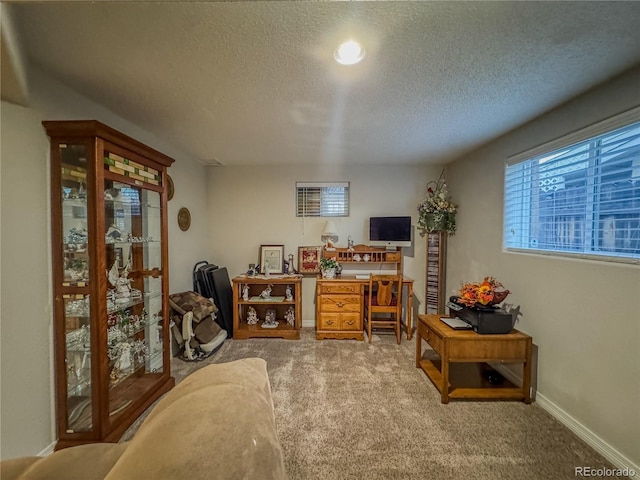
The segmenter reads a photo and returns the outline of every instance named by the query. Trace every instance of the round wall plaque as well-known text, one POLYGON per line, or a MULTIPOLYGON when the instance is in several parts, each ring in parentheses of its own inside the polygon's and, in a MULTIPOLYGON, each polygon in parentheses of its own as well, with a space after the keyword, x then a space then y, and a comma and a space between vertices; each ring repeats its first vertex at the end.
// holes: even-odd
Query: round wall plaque
POLYGON ((178 215, 178 224, 180 228, 182 231, 186 231, 190 228, 191 218, 190 211, 185 207, 183 207, 179 210, 178 215))
POLYGON ((174 194, 174 183, 170 175, 166 174, 167 186, 167 200, 171 200, 173 198, 174 194))

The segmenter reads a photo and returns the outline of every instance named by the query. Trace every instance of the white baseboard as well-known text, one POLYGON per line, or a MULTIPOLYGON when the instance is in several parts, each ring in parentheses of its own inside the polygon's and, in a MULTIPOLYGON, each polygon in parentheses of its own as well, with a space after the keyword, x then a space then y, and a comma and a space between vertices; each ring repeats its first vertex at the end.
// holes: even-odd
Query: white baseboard
POLYGON ((36 456, 45 457, 53 453, 55 448, 56 443, 55 441, 52 443, 39 453, 36 456))
MULTIPOLYGON (((636 474, 640 473, 640 465, 634 463, 632 460, 625 456, 604 440, 557 405, 538 392, 534 392, 536 404, 569 429, 581 439, 614 465, 616 468, 634 470, 636 474)), ((517 385, 522 385, 522 377, 504 366, 499 364, 491 364, 491 366, 511 382, 517 385)))
POLYGON ((302 320, 301 326, 306 328, 307 327, 315 328, 316 325, 315 320, 316 319, 312 319, 310 320, 302 320))

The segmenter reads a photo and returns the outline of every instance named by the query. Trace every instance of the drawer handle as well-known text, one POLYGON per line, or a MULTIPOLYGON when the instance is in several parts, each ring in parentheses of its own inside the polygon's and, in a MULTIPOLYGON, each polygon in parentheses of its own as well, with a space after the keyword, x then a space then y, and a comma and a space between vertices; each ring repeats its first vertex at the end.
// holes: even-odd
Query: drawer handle
POLYGON ((336 305, 341 308, 342 307, 344 306, 344 303, 342 302, 337 302, 336 305))
POLYGON ((334 320, 330 320, 326 322, 328 326, 329 325, 333 325, 334 322, 332 321, 334 320))
POLYGON ((347 323, 348 325, 352 325, 356 322, 352 320, 350 321, 348 321, 347 323))

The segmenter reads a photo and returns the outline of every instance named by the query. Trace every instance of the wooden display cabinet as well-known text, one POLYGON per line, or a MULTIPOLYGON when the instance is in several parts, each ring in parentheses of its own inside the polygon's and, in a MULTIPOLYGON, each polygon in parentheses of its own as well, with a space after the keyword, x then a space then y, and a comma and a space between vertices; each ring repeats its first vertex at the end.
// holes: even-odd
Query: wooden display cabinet
POLYGON ((92 442, 116 442, 145 409, 174 385, 174 379, 170 376, 166 191, 166 170, 174 160, 97 121, 46 121, 42 123, 50 138, 53 282, 57 442, 56 449, 92 442))
POLYGON ((268 276, 260 275, 256 276, 240 275, 232 279, 234 312, 233 317, 233 339, 245 339, 255 337, 278 337, 288 339, 299 339, 301 324, 301 285, 302 275, 272 275, 268 276), (277 321, 277 326, 268 329, 265 324, 268 314, 273 315, 273 320, 277 321), (250 315, 251 310, 256 311, 253 320, 250 315), (292 297, 287 299, 287 289, 292 297), (293 313, 293 318, 286 318, 293 313), (270 289, 269 293, 264 291, 270 289))

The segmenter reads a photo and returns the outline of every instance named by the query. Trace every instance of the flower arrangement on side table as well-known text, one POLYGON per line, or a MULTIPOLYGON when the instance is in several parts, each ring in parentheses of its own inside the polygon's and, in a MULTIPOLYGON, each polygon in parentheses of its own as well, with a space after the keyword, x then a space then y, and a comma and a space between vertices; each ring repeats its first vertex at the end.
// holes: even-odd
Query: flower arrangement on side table
POLYGON ((458 303, 471 307, 487 307, 499 304, 506 299, 510 291, 504 288, 498 280, 490 276, 484 278, 482 283, 463 283, 459 293, 458 303))
POLYGON ((427 193, 426 197, 417 207, 419 214, 418 226, 421 236, 436 231, 446 231, 449 235, 453 235, 456 230, 456 224, 455 215, 457 211, 457 205, 449 197, 445 176, 443 169, 438 181, 432 181, 427 183, 427 193))

